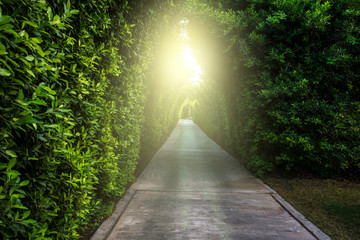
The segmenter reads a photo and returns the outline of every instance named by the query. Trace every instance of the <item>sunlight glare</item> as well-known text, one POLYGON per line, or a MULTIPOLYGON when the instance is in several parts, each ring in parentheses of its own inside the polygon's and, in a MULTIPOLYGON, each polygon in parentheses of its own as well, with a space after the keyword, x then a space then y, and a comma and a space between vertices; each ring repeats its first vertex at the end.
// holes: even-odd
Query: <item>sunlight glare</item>
POLYGON ((181 20, 180 23, 181 27, 182 25, 181 29, 180 36, 183 40, 189 40, 189 36, 187 31, 186 28, 187 25, 189 21, 187 20, 181 20))
POLYGON ((190 85, 195 86, 203 82, 202 75, 203 75, 203 71, 201 67, 196 58, 196 51, 190 47, 190 38, 187 29, 188 20, 183 20, 179 22, 179 26, 178 31, 165 35, 163 44, 159 45, 162 47, 159 51, 159 70, 162 75, 166 79, 172 80, 172 82, 179 83, 185 85, 190 85))
POLYGON ((189 40, 189 36, 186 29, 186 25, 188 24, 188 20, 184 20, 180 21, 180 23, 181 27, 182 25, 180 36, 183 40, 182 52, 180 57, 182 61, 190 72, 190 76, 189 80, 193 86, 197 85, 201 82, 203 81, 201 77, 203 73, 203 71, 201 67, 197 61, 194 54, 193 49, 188 46, 187 41, 189 40))
POLYGON ((186 66, 189 70, 191 74, 189 79, 193 86, 194 85, 198 85, 202 80, 201 76, 203 73, 203 72, 194 55, 193 50, 189 47, 184 45, 181 57, 181 59, 186 66))

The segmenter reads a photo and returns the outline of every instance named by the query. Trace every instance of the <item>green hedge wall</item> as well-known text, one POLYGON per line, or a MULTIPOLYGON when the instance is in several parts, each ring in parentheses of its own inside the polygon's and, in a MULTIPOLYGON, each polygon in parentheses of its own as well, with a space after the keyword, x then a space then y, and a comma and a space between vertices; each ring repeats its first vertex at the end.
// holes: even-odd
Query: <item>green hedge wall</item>
POLYGON ((131 27, 124 17, 130 10, 125 0, 121 2, 96 0, 90 1, 63 1, 59 0, 47 1, 34 0, 30 1, 15 1, 7 0, 1 2, 0 27, 0 121, 1 125, 0 138, 1 144, 0 183, 0 234, 3 239, 75 239, 79 237, 78 231, 80 225, 86 224, 101 206, 101 202, 109 198, 122 195, 128 183, 134 180, 133 174, 139 154, 145 96, 143 84, 144 70, 147 66, 145 61, 129 65, 129 55, 135 51, 131 48, 132 41, 131 27))
POLYGON ((134 174, 138 161, 144 165, 140 155, 151 156, 176 124, 179 97, 174 97, 176 87, 169 83, 163 84, 164 79, 159 79, 159 72, 152 70, 157 59, 156 51, 162 28, 170 29, 173 20, 165 13, 175 11, 171 1, 134 1, 96 0, 86 1, 54 0, 50 1, 38 0, 24 1, 6 0, 0 2, 0 147, 0 235, 2 239, 79 239, 79 233, 111 211, 113 200, 121 196, 131 182, 135 180, 134 174))
POLYGON ((287 173, 309 172, 318 176, 326 177, 333 176, 358 177, 360 166, 360 139, 359 122, 360 104, 359 100, 360 12, 359 3, 355 1, 262 0, 254 1, 224 1, 224 7, 220 4, 212 4, 213 1, 190 1, 189 16, 195 22, 204 18, 202 26, 212 31, 212 38, 218 39, 223 50, 221 57, 229 62, 231 66, 222 70, 215 79, 208 78, 199 97, 201 103, 195 119, 206 131, 240 158, 250 168, 259 175, 275 170, 287 173), (225 8, 231 6, 232 10, 225 8))

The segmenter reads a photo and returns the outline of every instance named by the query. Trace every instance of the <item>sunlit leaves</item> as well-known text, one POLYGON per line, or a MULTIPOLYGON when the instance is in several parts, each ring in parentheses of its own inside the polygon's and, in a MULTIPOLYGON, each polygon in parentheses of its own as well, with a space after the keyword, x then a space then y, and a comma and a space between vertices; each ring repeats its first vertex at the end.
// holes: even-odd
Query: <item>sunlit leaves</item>
POLYGON ((99 201, 110 196, 121 195, 128 183, 133 180, 133 173, 139 149, 140 127, 142 119, 141 105, 144 98, 141 91, 142 84, 139 78, 141 67, 130 70, 126 67, 118 49, 129 48, 131 43, 131 27, 124 19, 122 11, 127 8, 126 4, 114 7, 113 15, 109 15, 109 3, 105 1, 78 3, 69 1, 64 4, 51 5, 46 2, 20 2, 15 5, 3 3, 2 12, 12 12, 12 16, 0 15, 0 33, 2 37, 0 47, 0 75, 1 79, 0 98, 1 146, 0 153, 5 161, 0 163, 0 180, 3 184, 0 193, 0 209, 2 213, 0 217, 0 236, 6 239, 11 237, 38 239, 75 239, 80 237, 77 231, 80 224, 85 224, 90 218, 99 201), (121 104, 128 104, 129 111, 123 112, 119 111, 121 104), (129 98, 119 101, 118 94, 122 92, 129 98), (120 114, 126 117, 119 122, 114 123, 120 114), (127 131, 120 129, 121 124, 127 125, 127 131), (86 17, 78 17, 79 12, 86 13, 86 17), (114 82, 113 88, 109 90, 110 81, 114 82), (102 190, 95 191, 99 183, 102 190), (116 36, 122 37, 120 42, 116 36), (131 141, 123 140, 129 137, 131 141))
POLYGON ((33 57, 35 56, 29 55, 25 57, 26 60, 32 62, 30 61, 34 61, 35 58, 33 57))
POLYGON ((3 76, 10 76, 11 74, 11 72, 5 69, 1 68, 0 69, 0 75, 3 76))

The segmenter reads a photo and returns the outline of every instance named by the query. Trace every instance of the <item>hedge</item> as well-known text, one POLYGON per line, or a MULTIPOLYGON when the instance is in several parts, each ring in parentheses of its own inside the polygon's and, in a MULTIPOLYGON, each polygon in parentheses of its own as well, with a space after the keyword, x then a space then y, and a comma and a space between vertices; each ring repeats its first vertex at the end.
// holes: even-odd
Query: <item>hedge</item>
MULTIPOLYGON (((0 124, 1 157, 0 168, 0 234, 3 239, 78 239, 80 230, 107 206, 108 200, 122 195, 128 185, 135 179, 134 174, 141 149, 141 137, 159 145, 158 139, 153 140, 143 133, 145 103, 152 85, 144 82, 153 58, 152 39, 141 35, 144 29, 152 36, 148 26, 141 27, 141 21, 145 22, 145 18, 134 19, 136 7, 143 9, 140 2, 115 1, 96 0, 88 1, 43 1, 39 0, 23 1, 4 0, 1 4, 0 19, 0 124)), ((167 117, 169 124, 154 127, 155 131, 160 131, 158 138, 164 139, 176 122, 176 115, 167 117)), ((153 125, 161 118, 147 109, 148 113, 154 115, 153 125)), ((159 103, 160 109, 166 103, 159 103)), ((143 145, 148 144, 143 139, 143 145)))
POLYGON ((212 1, 196 1, 188 5, 194 22, 204 18, 202 26, 212 31, 212 38, 217 39, 222 50, 221 56, 231 65, 221 70, 216 79, 208 79, 204 87, 196 117, 200 126, 236 155, 259 176, 275 170, 286 174, 307 173, 322 177, 358 177, 360 166, 360 126, 358 120, 360 116, 359 88, 360 32, 359 24, 360 16, 360 4, 354 1, 263 0, 259 1, 224 1, 224 4, 210 6, 212 1))

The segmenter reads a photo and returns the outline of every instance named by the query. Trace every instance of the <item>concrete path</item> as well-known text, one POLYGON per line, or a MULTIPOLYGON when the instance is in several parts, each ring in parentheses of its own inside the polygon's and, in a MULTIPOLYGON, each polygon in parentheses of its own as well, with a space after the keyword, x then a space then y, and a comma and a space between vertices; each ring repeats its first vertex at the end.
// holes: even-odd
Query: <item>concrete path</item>
POLYGON ((167 141, 153 158, 136 183, 132 185, 118 205, 112 216, 104 222, 94 235, 91 240, 105 239, 109 240, 122 239, 154 240, 163 239, 305 239, 331 239, 294 209, 271 189, 249 173, 245 168, 204 134, 191 120, 181 120, 167 141))

